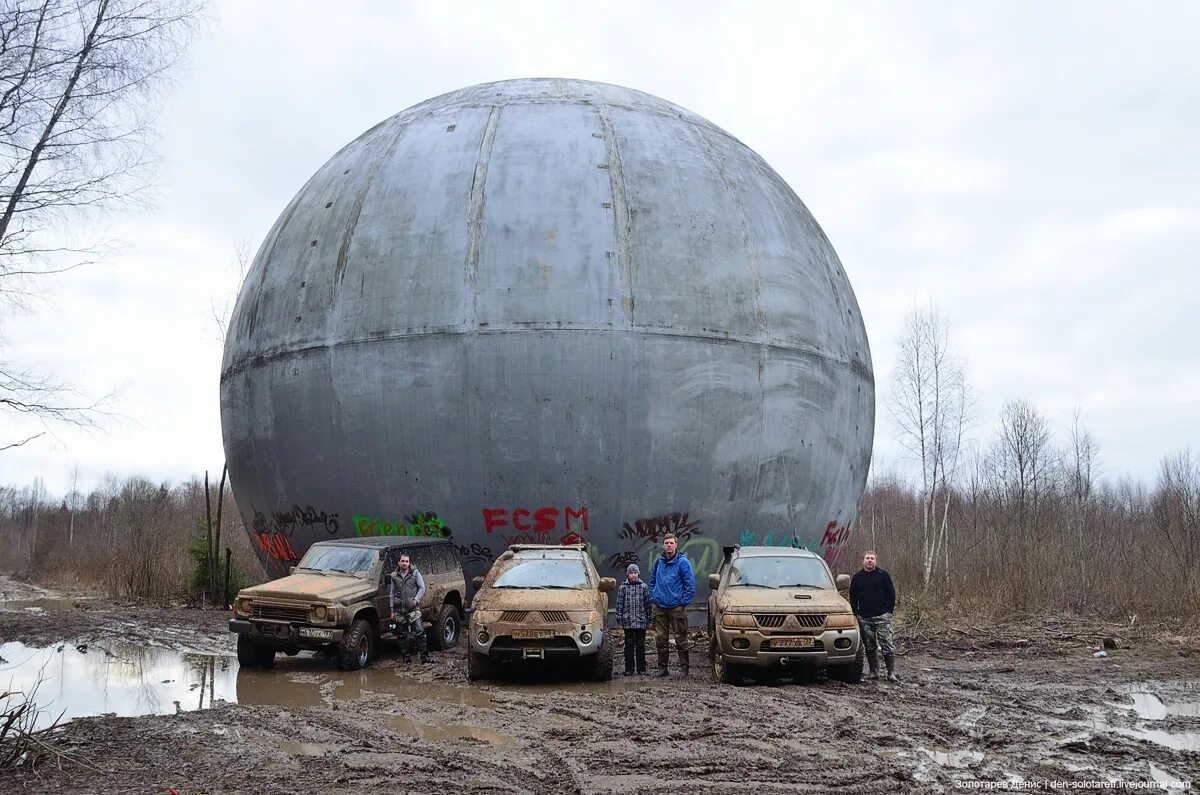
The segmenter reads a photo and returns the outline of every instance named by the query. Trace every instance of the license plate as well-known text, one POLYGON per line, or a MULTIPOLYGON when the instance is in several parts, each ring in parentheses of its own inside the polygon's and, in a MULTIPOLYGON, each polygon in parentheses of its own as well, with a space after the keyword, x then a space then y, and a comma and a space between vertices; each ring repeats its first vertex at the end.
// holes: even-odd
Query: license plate
POLYGON ((328 640, 333 638, 333 631, 329 629, 301 627, 299 631, 301 637, 316 639, 323 639, 328 640))
POLYGON ((771 638, 771 646, 777 648, 805 648, 814 646, 814 639, 809 637, 800 637, 796 638, 771 638))
POLYGON ((533 629, 529 630, 515 630, 512 636, 516 639, 549 639, 554 637, 554 631, 547 629, 533 629))

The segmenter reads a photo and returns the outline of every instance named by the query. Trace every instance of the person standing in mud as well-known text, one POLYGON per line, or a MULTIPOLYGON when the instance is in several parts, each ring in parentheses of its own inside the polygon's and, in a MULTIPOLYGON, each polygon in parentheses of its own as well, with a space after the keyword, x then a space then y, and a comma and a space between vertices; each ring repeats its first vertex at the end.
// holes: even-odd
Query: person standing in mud
POLYGON ((640 570, 637 564, 631 563, 627 568, 627 580, 618 587, 615 611, 618 625, 624 632, 625 675, 630 676, 635 673, 646 674, 645 635, 651 618, 652 608, 647 584, 639 579, 640 570))
POLYGON ((899 681, 895 671, 892 615, 896 601, 896 594, 893 582, 889 574, 877 565, 877 555, 873 549, 864 553, 863 568, 852 577, 849 593, 849 600, 853 611, 857 617, 870 671, 869 678, 877 681, 879 677, 879 666, 876 650, 881 651, 887 670, 887 680, 891 682, 899 681))
POLYGON ((389 577, 389 600, 391 608, 391 617, 396 629, 396 634, 404 650, 404 663, 411 663, 414 646, 419 649, 421 663, 429 663, 428 644, 420 611, 420 604, 426 592, 425 582, 419 570, 411 564, 410 556, 404 552, 400 557, 395 571, 389 577))
POLYGON ((686 609, 695 594, 695 577, 690 563, 686 557, 677 551, 678 542, 675 533, 667 533, 663 540, 663 554, 655 560, 648 583, 651 603, 658 661, 658 677, 668 677, 669 634, 674 634, 678 659, 682 675, 687 676, 689 672, 689 660, 687 646, 687 620, 686 609))

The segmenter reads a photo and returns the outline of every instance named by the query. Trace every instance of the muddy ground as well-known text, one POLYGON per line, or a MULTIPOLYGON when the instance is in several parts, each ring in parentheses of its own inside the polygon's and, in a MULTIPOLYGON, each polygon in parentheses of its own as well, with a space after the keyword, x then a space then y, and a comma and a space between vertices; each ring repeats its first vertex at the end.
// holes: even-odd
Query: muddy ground
MULTIPOLYGON (((937 631, 901 632, 903 682, 894 685, 780 680, 740 687, 714 685, 697 658, 690 678, 618 678, 611 684, 582 683, 552 672, 470 688, 462 649, 435 655, 433 664, 405 666, 391 647, 370 671, 345 673, 320 655, 281 656, 275 671, 239 671, 224 612, 176 607, 138 607, 56 595, 0 579, 0 639, 9 654, 39 650, 61 662, 59 676, 88 678, 84 664, 105 667, 104 684, 85 687, 107 693, 102 708, 129 711, 127 686, 143 689, 133 710, 175 714, 77 717, 54 744, 64 755, 32 770, 0 771, 0 792, 204 793, 414 792, 419 793, 676 793, 909 792, 954 791, 956 781, 1188 781, 1200 777, 1200 639, 1131 626, 1109 628, 1119 647, 1096 659, 1097 629, 1075 634, 1030 623, 985 628, 964 623, 937 631), (141 669, 120 661, 140 653, 141 669), (164 697, 153 688, 181 688, 164 697), (184 668, 153 667, 174 660, 184 668)), ((68 698, 68 682, 48 681, 45 696, 68 698)), ((0 691, 17 663, 16 659, 0 662, 0 691)))

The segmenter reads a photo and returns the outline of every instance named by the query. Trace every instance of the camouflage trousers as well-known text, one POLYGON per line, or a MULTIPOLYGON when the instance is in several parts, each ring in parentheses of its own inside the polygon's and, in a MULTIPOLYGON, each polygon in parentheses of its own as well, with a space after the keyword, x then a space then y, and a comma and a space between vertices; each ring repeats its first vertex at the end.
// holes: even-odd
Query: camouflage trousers
POLYGON ((868 658, 874 658, 877 648, 884 655, 894 654, 895 649, 893 640, 892 621, 892 613, 886 613, 879 616, 871 617, 858 617, 862 638, 868 658))
POLYGON ((659 669, 668 669, 669 634, 674 634, 678 661, 683 670, 689 668, 686 607, 680 607, 664 609, 654 605, 652 609, 652 620, 655 637, 659 669))

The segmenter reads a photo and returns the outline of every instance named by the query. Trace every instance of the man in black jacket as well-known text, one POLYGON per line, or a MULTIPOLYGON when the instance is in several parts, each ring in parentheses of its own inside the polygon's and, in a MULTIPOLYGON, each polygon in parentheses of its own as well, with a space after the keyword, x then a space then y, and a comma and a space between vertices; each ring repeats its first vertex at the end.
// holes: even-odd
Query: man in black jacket
POLYGON ((892 682, 899 681, 895 671, 893 638, 892 633, 892 614, 896 601, 896 592, 890 575, 877 565, 876 551, 868 550, 864 555, 862 569, 852 577, 849 593, 849 600, 853 611, 858 617, 861 635, 870 669, 870 680, 876 680, 880 677, 876 648, 882 653, 887 670, 887 681, 892 682))

